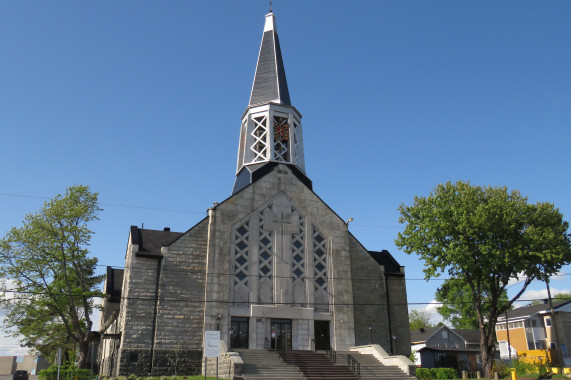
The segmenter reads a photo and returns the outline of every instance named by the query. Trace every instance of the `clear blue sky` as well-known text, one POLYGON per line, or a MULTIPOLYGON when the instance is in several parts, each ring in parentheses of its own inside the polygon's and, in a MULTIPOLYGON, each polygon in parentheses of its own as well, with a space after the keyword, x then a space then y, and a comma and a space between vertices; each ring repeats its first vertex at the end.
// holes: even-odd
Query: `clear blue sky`
MULTIPOLYGON (((388 249, 406 269, 409 303, 431 302, 439 281, 423 282, 422 262, 395 249, 393 241, 399 230, 397 205, 411 203, 415 195, 426 195, 438 183, 460 180, 518 189, 532 201, 549 201, 557 205, 568 221, 571 217, 571 183, 569 154, 571 103, 571 1, 303 1, 276 1, 274 7, 292 102, 303 115, 306 167, 316 193, 343 218, 355 218, 349 229, 370 250, 388 249)), ((0 159, 3 164, 0 183, 0 235, 21 222, 25 214, 40 209, 44 201, 74 184, 86 184, 99 194, 104 209, 94 227, 92 251, 102 265, 123 266, 129 225, 185 231, 205 216, 205 209, 231 195, 235 172, 240 118, 248 103, 268 1, 155 1, 128 0, 122 1, 0 1, 0 159)), ((571 275, 555 278, 551 286, 557 290, 571 290, 571 275)), ((13 352, 14 344, 0 341, 0 356, 13 352)), ((532 290, 543 290, 543 284, 533 284, 532 290)))

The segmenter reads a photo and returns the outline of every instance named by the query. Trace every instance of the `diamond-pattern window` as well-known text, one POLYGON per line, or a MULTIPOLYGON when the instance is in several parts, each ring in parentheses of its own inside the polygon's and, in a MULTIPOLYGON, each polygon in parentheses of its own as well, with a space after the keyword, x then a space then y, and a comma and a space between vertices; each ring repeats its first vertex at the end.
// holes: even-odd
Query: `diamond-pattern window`
POLYGON ((247 262, 247 259, 243 256, 239 256, 236 260, 237 263, 242 266, 247 262))
MULTIPOLYGON (((303 216, 298 216, 298 220, 299 230, 295 233, 291 235, 292 243, 292 272, 294 275, 294 281, 304 281, 305 269, 305 251, 304 249, 305 243, 304 244, 305 239, 304 233, 305 227, 305 222, 303 216)), ((291 211, 292 213, 296 212, 295 208, 292 207, 291 211)))
POLYGON ((266 251, 265 251, 259 256, 265 261, 266 261, 272 256, 266 251))
POLYGON ((327 267, 326 242, 324 238, 317 229, 313 226, 313 254, 314 266, 315 288, 316 291, 321 290, 327 292, 327 267))
POLYGON ((235 278, 234 287, 243 286, 247 288, 248 284, 248 275, 247 277, 249 266, 248 267, 249 255, 249 222, 246 222, 236 228, 234 232, 234 242, 233 253, 234 261, 233 270, 235 278))
MULTIPOLYGON (((258 249, 259 249, 259 260, 258 264, 259 270, 259 278, 265 278, 270 277, 271 279, 271 274, 273 266, 272 260, 273 252, 273 231, 268 231, 264 229, 264 221, 263 212, 260 212, 259 217, 259 235, 260 237, 258 249)), ((271 208, 271 204, 269 207, 271 208)))

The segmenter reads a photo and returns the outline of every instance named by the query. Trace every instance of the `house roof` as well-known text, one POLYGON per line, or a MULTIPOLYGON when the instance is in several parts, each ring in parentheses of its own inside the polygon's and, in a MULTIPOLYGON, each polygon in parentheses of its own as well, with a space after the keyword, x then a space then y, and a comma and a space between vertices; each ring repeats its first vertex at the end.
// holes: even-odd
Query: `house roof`
POLYGON ((411 342, 412 344, 419 343, 423 343, 438 331, 442 329, 443 328, 447 328, 446 326, 442 325, 441 326, 437 326, 429 328, 424 328, 413 330, 411 330, 411 342))
POLYGON ((141 256, 162 257, 161 250, 161 246, 167 246, 182 235, 184 233, 172 232, 167 227, 163 230, 159 230, 141 229, 136 226, 131 226, 131 243, 139 245, 137 255, 141 256))
POLYGON ((278 104, 291 106, 291 104, 279 41, 276 27, 274 14, 270 12, 266 17, 263 36, 260 49, 249 105, 251 106, 273 102, 278 104))
MULTIPOLYGON (((528 317, 543 311, 547 311, 551 308, 547 302, 542 304, 532 305, 524 307, 514 309, 507 312, 508 320, 517 318, 528 317)), ((553 302, 554 309, 556 309, 571 303, 571 300, 564 300, 562 301, 557 301, 553 302)), ((505 314, 498 318, 498 322, 505 321, 505 314)))
POLYGON ((477 329, 453 329, 453 331, 462 337, 466 342, 471 343, 479 344, 480 342, 480 331, 477 329))
POLYGON ((428 347, 424 347, 420 349, 419 348, 418 352, 432 351, 439 352, 459 352, 476 353, 480 353, 480 349, 476 348, 442 348, 428 347))

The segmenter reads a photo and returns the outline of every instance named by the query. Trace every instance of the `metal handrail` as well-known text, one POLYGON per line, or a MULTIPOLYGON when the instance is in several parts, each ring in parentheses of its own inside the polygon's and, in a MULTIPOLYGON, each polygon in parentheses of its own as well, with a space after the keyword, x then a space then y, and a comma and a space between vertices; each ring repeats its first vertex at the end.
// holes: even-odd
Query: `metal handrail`
POLYGON ((347 355, 347 365, 350 370, 358 377, 360 377, 360 363, 351 355, 347 355))
POLYGON ((329 348, 326 352, 326 353, 334 365, 335 363, 336 365, 336 351, 331 347, 333 346, 329 346, 329 348))
POLYGON ((296 364, 300 371, 302 373, 305 375, 307 368, 307 362, 303 360, 302 356, 300 354, 296 354, 295 358, 296 364))

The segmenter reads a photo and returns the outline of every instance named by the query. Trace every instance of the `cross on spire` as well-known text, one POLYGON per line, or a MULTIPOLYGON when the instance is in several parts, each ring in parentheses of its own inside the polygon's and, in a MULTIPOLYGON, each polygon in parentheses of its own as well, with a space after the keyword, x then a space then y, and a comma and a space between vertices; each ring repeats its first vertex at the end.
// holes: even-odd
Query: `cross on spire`
POLYGON ((269 12, 272 13, 272 1, 270 0, 269 3, 269 12))

